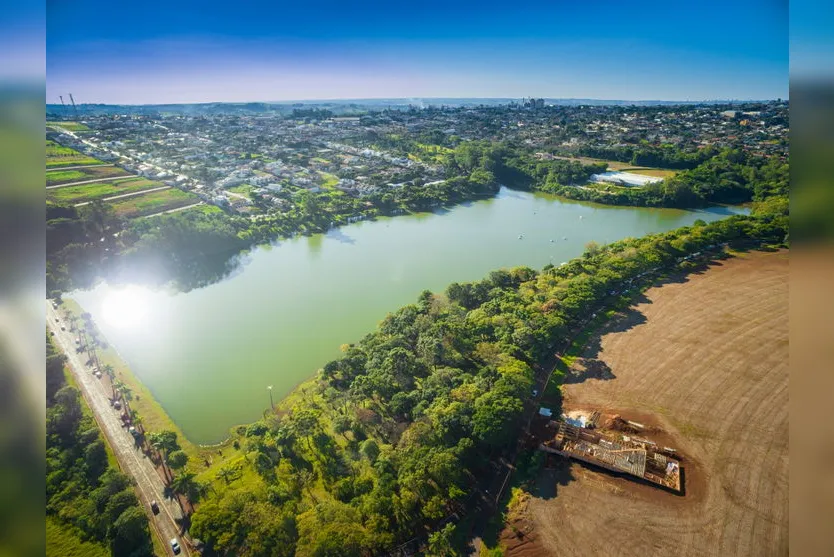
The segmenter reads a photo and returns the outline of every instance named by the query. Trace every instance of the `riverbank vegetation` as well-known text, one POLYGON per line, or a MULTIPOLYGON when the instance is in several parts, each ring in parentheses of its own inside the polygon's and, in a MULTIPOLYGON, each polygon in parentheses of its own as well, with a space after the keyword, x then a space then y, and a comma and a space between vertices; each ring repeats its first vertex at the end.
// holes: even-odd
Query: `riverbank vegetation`
POLYGON ((470 508, 492 477, 491 462, 515 442, 536 378, 544 377, 554 364, 553 352, 564 349, 595 313, 627 300, 661 273, 686 264, 691 257, 711 257, 725 246, 738 247, 784 243, 787 231, 783 220, 767 215, 758 217, 736 217, 636 239, 626 239, 607 246, 590 245, 584 255, 559 267, 548 266, 539 272, 526 268, 495 271, 479 282, 450 285, 444 294, 422 293, 416 302, 388 315, 375 331, 354 345, 344 346, 344 356, 324 366, 312 386, 280 407, 278 411, 242 430, 241 446, 244 456, 237 464, 260 478, 255 481, 240 481, 241 473, 228 470, 193 516, 191 534, 206 543, 206 555, 355 555, 386 551, 414 537, 439 543, 453 537, 455 516, 470 508), (444 535, 428 537, 437 528, 444 535))
POLYGON ((564 185, 560 183, 547 184, 539 189, 572 199, 619 205, 658 207, 700 207, 711 203, 736 204, 752 201, 761 202, 768 198, 777 196, 787 199, 789 176, 788 163, 775 158, 765 159, 734 150, 725 150, 693 169, 680 172, 662 181, 639 187, 626 187, 599 185, 592 187, 579 187, 564 185))
POLYGON ((47 534, 50 539, 49 554, 61 555, 82 554, 88 555, 107 554, 116 556, 149 557, 154 554, 148 519, 138 500, 129 478, 117 470, 109 459, 106 446, 97 427, 78 390, 67 382, 64 367, 66 358, 58 353, 47 335, 46 388, 47 405, 46 424, 46 496, 47 534))
MULTIPOLYGON (((128 219, 167 207, 186 205, 197 198, 174 188, 112 203, 93 202, 89 207, 74 208, 60 203, 47 203, 47 286, 51 295, 91 284, 100 275, 116 281, 122 272, 142 268, 143 274, 161 283, 171 282, 182 291, 203 286, 227 276, 238 264, 236 256, 247 248, 300 234, 312 234, 360 220, 436 209, 495 195, 501 185, 520 190, 545 192, 572 199, 618 205, 689 208, 721 203, 756 202, 759 211, 787 213, 788 163, 776 157, 766 158, 738 150, 708 147, 684 152, 674 147, 643 144, 638 147, 580 149, 580 153, 537 152, 526 146, 494 141, 463 141, 456 137, 426 132, 414 138, 383 136, 370 138, 396 153, 402 153, 443 166, 444 179, 423 184, 418 177, 396 185, 382 184, 366 195, 352 195, 334 188, 316 192, 305 190, 275 192, 280 209, 254 191, 248 194, 259 214, 247 216, 195 209, 146 219, 128 219), (637 188, 589 183, 591 175, 606 171, 607 163, 564 159, 565 154, 607 157, 635 164, 655 164, 682 170, 656 183, 637 188)), ((70 189, 52 190, 57 201, 76 194, 70 189)), ((90 200, 107 187, 93 185, 96 195, 85 192, 90 200)))

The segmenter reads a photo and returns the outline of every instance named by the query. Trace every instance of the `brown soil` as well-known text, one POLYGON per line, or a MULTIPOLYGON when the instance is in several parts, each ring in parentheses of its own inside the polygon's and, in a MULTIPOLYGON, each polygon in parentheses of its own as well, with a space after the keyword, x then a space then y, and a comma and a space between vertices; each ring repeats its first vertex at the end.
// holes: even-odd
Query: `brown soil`
POLYGON ((609 423, 614 415, 646 425, 644 436, 664 445, 678 449, 684 471, 685 494, 678 495, 580 464, 562 464, 544 473, 526 511, 534 531, 527 534, 550 555, 758 555, 786 555, 788 548, 788 253, 746 253, 713 265, 709 270, 649 290, 641 302, 592 338, 564 388, 566 408, 597 409, 605 412, 600 424, 609 423))

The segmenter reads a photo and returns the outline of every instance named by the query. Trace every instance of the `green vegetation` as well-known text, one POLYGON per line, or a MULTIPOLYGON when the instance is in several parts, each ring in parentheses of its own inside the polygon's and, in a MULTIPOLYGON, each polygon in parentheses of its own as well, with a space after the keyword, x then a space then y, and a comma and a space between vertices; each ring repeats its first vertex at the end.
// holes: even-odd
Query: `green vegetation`
POLYGON ((600 159, 608 159, 642 167, 653 167, 669 169, 690 169, 694 168, 718 154, 718 150, 712 146, 692 151, 684 151, 670 144, 652 145, 644 141, 638 145, 610 146, 584 145, 577 149, 573 154, 600 159))
POLYGON ((46 520, 46 555, 52 557, 107 557, 109 553, 105 544, 93 541, 85 541, 69 527, 49 517, 46 520))
POLYGON ((71 132, 82 131, 90 131, 90 128, 84 124, 78 122, 68 121, 47 121, 46 124, 47 127, 59 127, 71 132))
POLYGON ((119 247, 118 239, 114 236, 124 225, 115 215, 111 206, 99 199, 84 207, 76 208, 71 206, 47 203, 46 212, 46 247, 47 269, 46 273, 47 291, 53 298, 63 291, 67 291, 77 287, 90 287, 117 254, 119 247))
POLYGON ((775 158, 767 159, 753 156, 737 150, 724 150, 693 169, 683 171, 660 182, 640 187, 625 188, 614 186, 601 186, 577 188, 557 184, 539 189, 574 199, 620 205, 677 207, 695 207, 715 203, 741 203, 751 201, 762 202, 769 197, 787 197, 789 178, 788 163, 775 158))
MULTIPOLYGON (((251 243, 267 242, 279 237, 288 237, 298 233, 305 234, 325 231, 331 227, 341 225, 359 219, 368 219, 414 211, 426 211, 476 198, 494 195, 499 187, 492 174, 482 168, 475 168, 463 175, 430 185, 406 184, 399 187, 381 185, 372 193, 363 197, 354 197, 337 190, 326 190, 316 194, 300 189, 296 193, 280 192, 293 205, 288 211, 270 212, 247 224, 241 237, 251 243)), ((256 206, 266 208, 258 195, 253 193, 253 199, 256 206)))
POLYGON ((255 188, 248 184, 243 184, 227 188, 227 191, 247 196, 247 197, 251 197, 251 194, 255 188))
POLYGON ((114 179, 125 177, 137 177, 128 173, 119 167, 114 165, 98 164, 99 165, 87 166, 71 170, 67 170, 63 167, 47 169, 46 174, 47 186, 112 177, 114 179))
POLYGON ((85 406, 78 389, 66 383, 64 367, 65 357, 57 352, 47 334, 46 386, 47 408, 46 467, 47 531, 57 546, 51 546, 47 553, 65 555, 75 551, 86 551, 86 555, 100 553, 106 547, 111 555, 140 557, 154 555, 148 520, 140 504, 128 477, 122 474, 109 463, 106 446, 89 411, 85 406))
POLYGON ((138 177, 131 177, 123 179, 115 180, 111 182, 98 182, 76 186, 69 186, 47 190, 47 199, 59 203, 73 203, 89 201, 161 187, 160 183, 138 177))
POLYGON ((569 348, 571 340, 588 325, 588 316, 616 304, 657 275, 684 263, 684 258, 695 252, 718 253, 724 242, 736 247, 784 242, 787 232, 784 220, 769 214, 756 217, 736 217, 637 239, 626 239, 604 247, 591 245, 583 256, 559 267, 547 266, 540 273, 528 268, 495 271, 480 282, 450 285, 443 296, 424 291, 416 302, 388 315, 375 331, 356 344, 345 346, 343 357, 324 366, 314 383, 283 403, 278 412, 243 429, 241 469, 228 469, 193 517, 191 533, 208 544, 207 555, 353 555, 386 551, 415 535, 424 538, 431 548, 445 551, 456 535, 453 523, 434 530, 446 517, 471 507, 470 500, 491 477, 490 461, 515 444, 535 377, 543 377, 554 364, 552 353, 569 348), (238 479, 254 471, 261 479, 243 482, 238 479))
POLYGON ((168 188, 170 189, 152 192, 146 195, 129 198, 113 202, 113 207, 116 214, 120 216, 128 218, 146 215, 183 206, 199 201, 198 197, 190 193, 185 192, 176 188, 168 188))
POLYGON ((47 172, 46 177, 46 181, 47 185, 51 185, 66 182, 79 181, 85 178, 87 175, 83 172, 79 170, 70 170, 62 171, 57 171, 47 172))
POLYGON ((64 147, 53 141, 47 139, 46 144, 46 168, 91 164, 101 164, 102 162, 97 159, 84 155, 73 149, 64 147))
POLYGON ((319 172, 323 180, 321 187, 331 189, 339 182, 339 178, 332 174, 325 172, 319 172))

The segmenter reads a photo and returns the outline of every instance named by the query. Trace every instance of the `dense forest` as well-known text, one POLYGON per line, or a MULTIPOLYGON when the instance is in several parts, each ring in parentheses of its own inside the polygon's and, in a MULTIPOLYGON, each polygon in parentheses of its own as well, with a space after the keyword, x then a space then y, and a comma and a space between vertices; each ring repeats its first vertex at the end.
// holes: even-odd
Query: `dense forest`
POLYGON ((92 542, 107 546, 111 555, 121 557, 149 557, 153 555, 148 519, 138 500, 130 479, 109 464, 106 448, 96 424, 89 413, 84 411, 80 391, 67 383, 64 374, 65 356, 57 352, 47 334, 46 387, 47 404, 46 469, 46 514, 48 519, 84 542, 92 542))
POLYGON ((448 553, 455 525, 448 519, 468 507, 490 473, 490 462, 515 441, 536 378, 552 369, 554 351, 563 349, 597 311, 628 300, 663 272, 687 267, 693 253, 708 258, 726 244, 737 247, 784 243, 787 232, 785 219, 772 213, 753 217, 740 216, 604 246, 590 245, 584 255, 560 267, 548 266, 539 272, 526 268, 495 271, 479 282, 450 285, 443 295, 424 291, 415 302, 387 316, 375 331, 356 344, 343 347, 344 356, 322 367, 311 387, 266 418, 242 430, 247 462, 257 471, 257 482, 226 480, 227 486, 204 501, 193 516, 191 534, 206 543, 206 555, 361 555, 385 551, 415 536, 427 536, 437 554, 448 553))

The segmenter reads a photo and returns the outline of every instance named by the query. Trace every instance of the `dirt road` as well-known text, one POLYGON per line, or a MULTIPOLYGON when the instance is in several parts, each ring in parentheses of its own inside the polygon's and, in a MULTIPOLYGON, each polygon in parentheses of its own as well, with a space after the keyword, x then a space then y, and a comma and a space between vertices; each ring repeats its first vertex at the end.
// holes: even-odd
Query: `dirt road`
POLYGON ((139 497, 150 519, 166 546, 168 553, 174 555, 167 542, 173 538, 179 539, 184 555, 191 555, 179 535, 179 527, 175 520, 182 518, 181 508, 174 500, 166 499, 163 495, 165 487, 153 464, 135 444, 133 437, 122 425, 119 412, 110 405, 110 394, 86 365, 86 353, 76 353, 75 335, 69 329, 69 323, 60 316, 58 311, 47 301, 46 316, 49 329, 54 332, 54 340, 59 349, 68 357, 68 364, 77 384, 114 452, 123 472, 135 480, 139 497), (150 509, 151 500, 157 500, 161 512, 155 517, 150 509), (61 331, 61 326, 66 327, 65 331, 61 331))
POLYGON ((658 426, 685 455, 686 495, 679 496, 576 464, 547 473, 529 507, 538 540, 546 554, 596 556, 621 555, 680 555, 763 556, 788 554, 788 252, 768 253, 756 252, 715 263, 707 271, 647 291, 644 300, 592 338, 564 388, 566 406, 613 409, 628 418, 658 426))

